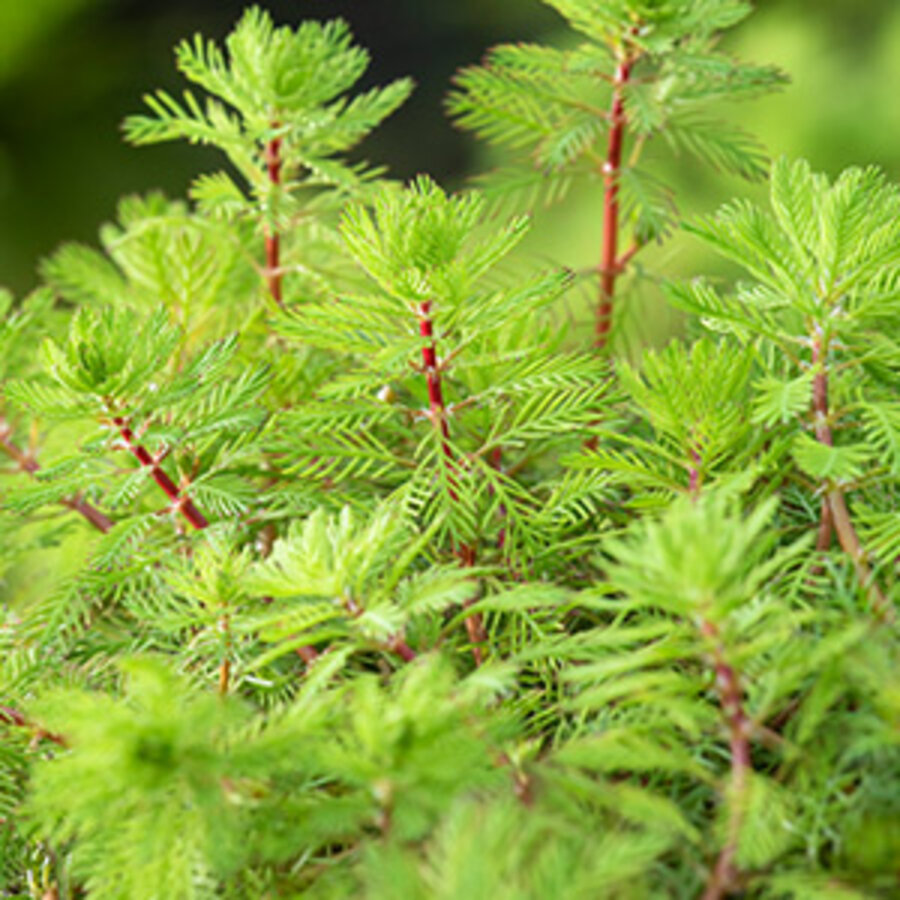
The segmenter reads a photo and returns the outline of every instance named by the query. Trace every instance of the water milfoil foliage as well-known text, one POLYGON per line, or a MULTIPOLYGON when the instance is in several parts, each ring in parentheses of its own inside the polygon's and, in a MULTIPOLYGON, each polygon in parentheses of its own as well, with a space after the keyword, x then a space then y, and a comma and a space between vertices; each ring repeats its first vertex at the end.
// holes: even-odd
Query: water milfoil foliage
POLYGON ((702 165, 755 181, 764 176, 767 156, 757 140, 722 116, 725 105, 779 88, 787 79, 776 67, 740 63, 715 47, 723 32, 741 22, 752 10, 745 0, 660 0, 542 0, 564 18, 575 44, 566 49, 526 43, 493 47, 483 64, 459 72, 447 106, 459 125, 509 152, 510 159, 484 180, 489 190, 518 204, 562 199, 573 185, 598 180, 603 184, 602 206, 597 213, 600 253, 596 265, 597 287, 594 346, 604 349, 610 337, 617 283, 641 249, 670 232, 678 217, 676 198, 644 151, 663 143, 677 158, 692 157, 702 165))
POLYGON ((561 311, 578 275, 523 252, 532 217, 500 215, 489 189, 448 192, 425 174, 402 186, 344 156, 407 97, 409 81, 353 94, 368 59, 341 22, 277 26, 261 9, 248 10, 222 48, 199 37, 178 47, 179 69, 209 96, 149 94, 150 114, 129 119, 125 131, 137 143, 183 138, 224 150, 229 172, 199 177, 187 201, 126 197, 94 247, 69 243, 41 263, 42 286, 23 300, 0 294, 0 894, 11 897, 257 900, 262 897, 473 898, 888 898, 900 891, 900 703, 896 622, 899 452, 900 190, 875 168, 852 168, 830 179, 800 160, 769 163, 754 142, 714 118, 714 102, 758 93, 784 81, 774 69, 738 64, 715 49, 716 36, 749 12, 739 0, 552 0, 583 41, 576 47, 504 46, 459 75, 450 105, 464 125, 525 154, 526 175, 558 185, 578 173, 604 181, 603 303, 632 254, 614 235, 627 222, 636 251, 677 224, 670 202, 638 201, 651 178, 636 157, 651 140, 770 184, 767 203, 734 200, 685 228, 742 270, 733 286, 701 276, 664 286, 690 338, 616 360, 606 308, 585 347, 561 311))
POLYGON ((255 7, 249 9, 226 40, 224 49, 198 35, 179 44, 176 55, 179 71, 208 95, 203 103, 188 89, 179 100, 162 90, 144 97, 152 115, 131 116, 124 125, 127 139, 138 145, 181 139, 221 150, 241 180, 236 183, 228 171, 200 176, 190 191, 193 199, 208 214, 232 220, 241 216, 259 224, 264 235, 265 264, 260 268, 272 298, 281 305, 285 274, 315 279, 318 254, 311 251, 310 243, 322 246, 323 263, 329 263, 327 232, 319 219, 322 208, 332 206, 377 173, 364 166, 340 159, 407 99, 413 86, 408 78, 354 95, 349 92, 368 69, 369 53, 353 44, 348 25, 341 20, 304 22, 296 29, 275 27, 269 14, 255 7), (286 230, 290 244, 303 244, 303 251, 293 263, 291 247, 282 249, 282 233, 286 230))

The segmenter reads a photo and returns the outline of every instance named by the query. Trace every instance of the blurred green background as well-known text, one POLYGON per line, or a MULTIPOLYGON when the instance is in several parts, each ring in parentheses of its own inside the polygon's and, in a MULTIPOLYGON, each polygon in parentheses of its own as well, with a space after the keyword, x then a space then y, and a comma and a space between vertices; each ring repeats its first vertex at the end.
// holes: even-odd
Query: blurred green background
MULTIPOLYGON (((133 150, 120 140, 119 125, 125 115, 141 110, 141 93, 156 87, 180 90, 171 50, 177 40, 199 30, 214 38, 226 35, 245 3, 219 0, 0 0, 0 282, 21 294, 36 284, 36 263, 62 240, 94 240, 99 224, 112 216, 118 196, 160 187, 172 195, 182 195, 193 176, 218 164, 202 149, 175 145, 133 150)), ((778 64, 792 76, 794 84, 781 94, 734 108, 735 117, 764 140, 772 154, 806 155, 816 168, 834 173, 851 163, 879 164, 895 179, 900 173, 900 4, 895 0, 759 0, 756 13, 728 39, 728 46, 745 59, 778 64)), ((536 0, 270 0, 264 4, 279 22, 294 23, 305 17, 344 16, 373 57, 369 83, 410 73, 419 85, 414 98, 361 149, 365 158, 389 164, 394 174, 404 178, 426 170, 453 187, 487 164, 482 148, 444 119, 441 102, 454 69, 478 60, 487 46, 504 40, 553 39, 560 20, 536 0)), ((530 246, 535 253, 579 267, 595 263, 599 237, 598 192, 585 190, 540 218, 530 246)), ((706 211, 747 186, 677 164, 670 171, 686 211, 706 211)), ((681 236, 648 254, 649 266, 691 273, 712 265, 681 236)))

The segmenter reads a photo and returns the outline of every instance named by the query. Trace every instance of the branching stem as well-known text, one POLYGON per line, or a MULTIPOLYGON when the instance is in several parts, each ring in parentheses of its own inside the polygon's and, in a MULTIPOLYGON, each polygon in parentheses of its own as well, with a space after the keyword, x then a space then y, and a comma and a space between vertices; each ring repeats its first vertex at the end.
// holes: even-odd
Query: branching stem
POLYGON ((127 448, 132 454, 149 472, 153 479, 171 501, 173 509, 182 513, 189 523, 198 531, 208 527, 209 522, 187 495, 183 495, 177 486, 143 445, 138 443, 133 432, 125 420, 121 416, 117 416, 112 419, 127 448))
POLYGON ((0 723, 11 725, 17 727, 30 728, 34 733, 35 739, 46 739, 62 747, 68 747, 66 739, 61 735, 46 731, 33 723, 23 714, 19 711, 10 707, 0 706, 0 723))
MULTIPOLYGON (((33 455, 24 451, 16 445, 12 438, 12 431, 8 423, 0 418, 0 449, 15 462, 21 471, 33 477, 41 467, 33 455)), ((95 528, 103 533, 108 533, 114 525, 113 521, 78 494, 73 497, 61 500, 59 504, 78 513, 95 528)))
MULTIPOLYGON (((202 530, 208 527, 209 521, 188 496, 184 495, 145 447, 137 442, 135 435, 123 418, 118 416, 112 420, 119 432, 127 448, 143 466, 149 470, 151 476, 171 501, 173 509, 181 512, 195 530, 202 530)), ((225 614, 220 621, 220 625, 226 636, 226 648, 220 665, 218 687, 219 692, 222 696, 228 692, 230 677, 229 638, 230 626, 229 617, 225 614)))

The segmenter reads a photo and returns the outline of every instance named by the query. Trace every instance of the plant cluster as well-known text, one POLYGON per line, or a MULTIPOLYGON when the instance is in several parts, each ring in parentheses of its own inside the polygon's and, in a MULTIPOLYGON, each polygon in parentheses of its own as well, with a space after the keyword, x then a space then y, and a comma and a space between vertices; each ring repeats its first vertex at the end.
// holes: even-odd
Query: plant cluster
POLYGON ((206 95, 148 95, 149 113, 126 121, 126 137, 138 144, 181 138, 221 149, 229 168, 197 178, 188 201, 127 197, 95 248, 67 244, 42 264, 43 286, 19 302, 0 296, 3 620, 0 624, 0 895, 27 898, 516 898, 888 898, 900 891, 900 700, 896 616, 900 481, 900 344, 900 189, 875 169, 850 169, 831 181, 801 161, 768 161, 755 140, 718 120, 717 106, 782 85, 778 70, 735 62, 715 44, 751 10, 745 0, 546 0, 574 31, 567 46, 504 45, 458 77, 448 105, 459 124, 510 150, 509 160, 478 189, 450 194, 425 175, 404 186, 346 155, 410 94, 408 80, 354 94, 368 60, 341 21, 282 27, 253 7, 220 47, 197 36, 177 47, 179 70, 206 95), (624 294, 616 285, 635 253, 680 225, 675 201, 643 151, 656 145, 770 184, 767 203, 738 200, 683 226, 743 271, 733 286, 699 279, 665 285, 691 336, 626 363, 609 340, 624 294), (602 184, 595 340, 581 347, 558 313, 579 278, 561 267, 539 270, 520 250, 540 198, 560 200, 576 176, 602 184))

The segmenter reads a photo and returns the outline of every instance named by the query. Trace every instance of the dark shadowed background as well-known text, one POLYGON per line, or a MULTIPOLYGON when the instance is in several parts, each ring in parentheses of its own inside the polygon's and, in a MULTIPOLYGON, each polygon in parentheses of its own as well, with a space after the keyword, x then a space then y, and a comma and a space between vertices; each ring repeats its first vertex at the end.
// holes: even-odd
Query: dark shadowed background
MULTIPOLYGON (((172 48, 179 39, 200 31, 211 37, 224 37, 246 4, 237 0, 0 0, 0 282, 20 293, 34 286, 37 261, 63 239, 93 240, 100 223, 112 216, 118 196, 157 187, 181 196, 194 175, 216 166, 215 156, 197 148, 174 144, 134 150, 120 141, 119 124, 125 115, 142 110, 141 94, 157 86, 178 92, 183 85, 173 66, 172 48)), ((776 62, 792 74, 795 85, 780 95, 739 108, 740 121, 764 138, 773 154, 808 155, 815 167, 833 172, 852 163, 876 163, 900 176, 900 4, 895 0, 760 0, 757 11, 728 42, 741 56, 761 62, 776 62)), ((268 0, 262 3, 280 23, 295 23, 304 18, 345 17, 374 60, 366 81, 375 83, 408 73, 419 85, 413 99, 361 148, 362 157, 387 164, 401 178, 426 170, 451 187, 482 166, 482 151, 472 138, 454 130, 442 114, 442 99, 454 69, 477 60, 492 43, 523 39, 552 39, 559 21, 554 12, 536 0, 268 0)), ((592 200, 575 200, 564 213, 556 213, 548 254, 589 255, 596 239, 592 200)), ((689 171, 672 173, 696 208, 707 208, 743 187, 689 171)))

